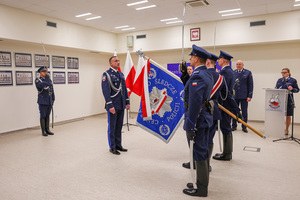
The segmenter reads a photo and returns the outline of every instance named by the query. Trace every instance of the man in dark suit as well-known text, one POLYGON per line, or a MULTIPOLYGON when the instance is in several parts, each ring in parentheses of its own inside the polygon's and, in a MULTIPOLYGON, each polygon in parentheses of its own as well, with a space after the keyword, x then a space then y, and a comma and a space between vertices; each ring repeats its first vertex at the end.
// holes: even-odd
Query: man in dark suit
POLYGON ((102 89, 103 95, 105 99, 105 107, 107 111, 108 117, 108 140, 111 154, 120 155, 120 151, 127 152, 127 149, 123 148, 122 143, 121 132, 123 124, 124 112, 125 107, 128 111, 130 108, 130 104, 127 90, 125 80, 124 74, 117 69, 120 67, 120 60, 115 55, 109 59, 110 67, 107 71, 103 73, 102 78, 102 89))
POLYGON ((52 107, 55 100, 55 98, 53 86, 52 82, 48 74, 48 70, 46 67, 42 67, 38 69, 39 74, 40 72, 40 77, 35 79, 35 84, 38 91, 38 100, 40 115, 40 124, 43 136, 54 135, 54 133, 50 131, 49 126, 50 121, 49 116, 51 112, 52 107))
MULTIPOLYGON (((247 111, 248 107, 248 102, 250 102, 252 98, 253 92, 253 79, 251 71, 248 70, 244 68, 244 64, 242 60, 238 60, 236 63, 236 68, 238 68, 234 71, 236 76, 236 79, 234 87, 235 94, 234 97, 238 105, 241 105, 242 115, 244 120, 243 121, 247 123, 248 115, 247 111)), ((237 128, 237 121, 233 119, 232 122, 232 131, 235 131, 237 128)), ((247 126, 242 125, 242 128, 243 132, 247 133, 248 131, 246 127, 247 126)))

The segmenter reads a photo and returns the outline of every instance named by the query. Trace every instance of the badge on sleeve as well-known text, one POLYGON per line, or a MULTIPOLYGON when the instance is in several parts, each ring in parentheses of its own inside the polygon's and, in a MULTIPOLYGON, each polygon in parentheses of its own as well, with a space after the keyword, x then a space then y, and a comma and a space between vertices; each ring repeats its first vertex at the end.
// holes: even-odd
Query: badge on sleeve
POLYGON ((192 85, 192 86, 196 86, 197 84, 197 82, 193 82, 192 85))
POLYGON ((106 80, 106 76, 103 76, 102 81, 105 82, 106 80))

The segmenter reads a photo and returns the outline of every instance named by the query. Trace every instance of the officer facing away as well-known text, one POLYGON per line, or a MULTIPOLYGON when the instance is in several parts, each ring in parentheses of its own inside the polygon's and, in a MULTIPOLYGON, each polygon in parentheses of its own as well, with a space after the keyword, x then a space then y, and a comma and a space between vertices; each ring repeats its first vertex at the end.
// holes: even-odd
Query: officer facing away
POLYGON ((127 90, 125 80, 124 74, 117 69, 120 67, 120 60, 115 55, 109 59, 110 69, 104 72, 102 76, 102 89, 103 95, 105 99, 105 109, 107 110, 108 118, 108 140, 111 154, 120 155, 120 151, 127 152, 127 149, 123 148, 122 145, 121 132, 123 125, 124 111, 125 107, 128 111, 130 108, 130 104, 127 90))
POLYGON ((49 130, 49 123, 50 121, 49 116, 51 112, 52 107, 55 100, 55 98, 53 86, 52 82, 48 74, 47 68, 46 67, 42 67, 38 69, 39 74, 40 72, 40 77, 35 80, 36 87, 38 91, 38 99, 37 103, 39 104, 40 118, 40 124, 43 136, 54 135, 54 133, 49 130))

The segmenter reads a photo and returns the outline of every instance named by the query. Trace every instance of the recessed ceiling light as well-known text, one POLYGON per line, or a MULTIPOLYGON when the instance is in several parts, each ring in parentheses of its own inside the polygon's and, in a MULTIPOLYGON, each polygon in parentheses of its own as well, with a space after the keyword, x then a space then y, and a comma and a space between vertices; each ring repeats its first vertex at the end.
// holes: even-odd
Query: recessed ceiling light
POLYGON ((300 2, 300 0, 295 0, 295 2, 300 2))
POLYGON ((238 8, 236 9, 227 10, 219 11, 219 13, 233 12, 236 11, 240 11, 242 9, 238 8))
POLYGON ((88 18, 85 20, 91 20, 101 18, 101 16, 96 16, 94 17, 88 18))
POLYGON ((77 15, 74 17, 81 17, 91 15, 91 13, 85 13, 83 14, 77 15))
POLYGON ((148 2, 148 0, 145 0, 137 2, 127 4, 127 6, 131 6, 140 4, 148 2))
POLYGON ((295 4, 294 7, 299 6, 300 6, 300 4, 295 4))
POLYGON ((151 6, 139 7, 141 8, 136 8, 136 10, 141 10, 151 8, 156 7, 156 5, 149 5, 151 6))
POLYGON ((173 20, 177 20, 178 18, 177 17, 175 18, 164 19, 160 20, 161 22, 173 20))
POLYGON ((129 25, 123 25, 125 26, 120 26, 114 28, 116 29, 129 27, 129 25))
POLYGON ((179 23, 183 21, 181 20, 177 20, 179 21, 166 22, 166 24, 168 24, 179 23))
POLYGON ((135 29, 135 27, 131 27, 131 28, 120 29, 123 31, 127 30, 131 30, 135 29))
POLYGON ((243 14, 243 12, 238 12, 240 13, 233 13, 227 14, 223 14, 222 17, 228 16, 237 15, 243 14))

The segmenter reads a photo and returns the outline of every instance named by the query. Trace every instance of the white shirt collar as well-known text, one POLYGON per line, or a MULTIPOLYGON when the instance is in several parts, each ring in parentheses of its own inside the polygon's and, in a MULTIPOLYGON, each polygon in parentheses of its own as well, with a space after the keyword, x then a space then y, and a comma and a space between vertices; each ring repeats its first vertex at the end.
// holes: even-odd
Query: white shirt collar
POLYGON ((113 70, 115 71, 113 72, 117 72, 117 70, 113 69, 115 68, 109 67, 113 70))

